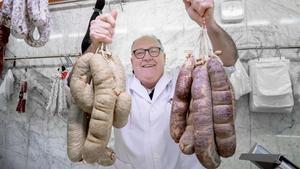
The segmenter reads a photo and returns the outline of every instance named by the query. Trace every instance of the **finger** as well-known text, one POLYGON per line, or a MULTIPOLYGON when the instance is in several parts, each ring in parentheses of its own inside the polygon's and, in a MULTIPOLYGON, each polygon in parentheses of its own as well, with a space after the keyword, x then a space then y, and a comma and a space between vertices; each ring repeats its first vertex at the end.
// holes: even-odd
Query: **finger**
POLYGON ((109 37, 112 37, 112 33, 108 30, 107 29, 99 28, 100 29, 96 29, 94 32, 98 34, 102 34, 109 37))
POLYGON ((106 43, 110 43, 112 42, 112 38, 107 36, 103 34, 98 34, 94 32, 89 33, 91 34, 91 39, 93 43, 98 43, 102 42, 106 43))
POLYGON ((97 20, 93 20, 91 23, 90 29, 99 30, 101 30, 106 29, 105 33, 107 31, 109 31, 111 36, 112 35, 114 34, 114 29, 110 24, 99 19, 97 20))
POLYGON ((195 0, 194 2, 193 0, 192 6, 199 14, 202 18, 203 17, 207 14, 205 13, 209 13, 207 11, 213 8, 214 2, 213 4, 213 0, 195 0))
POLYGON ((92 24, 90 28, 90 37, 93 42, 97 43, 101 42, 110 43, 112 39, 112 35, 111 32, 101 27, 97 27, 97 24, 95 27, 95 24, 92 24))
POLYGON ((114 30, 114 28, 108 23, 101 21, 100 22, 95 25, 95 26, 100 27, 104 29, 105 29, 110 32, 111 36, 113 34, 114 30))
POLYGON ((201 1, 197 0, 193 0, 195 1, 192 1, 191 7, 196 11, 197 11, 198 15, 201 17, 203 17, 204 14, 206 9, 205 8, 203 5, 204 3, 204 1, 200 0, 201 1))
POLYGON ((107 14, 100 15, 100 20, 101 20, 110 24, 111 24, 112 27, 115 27, 116 20, 115 19, 112 15, 107 13, 107 14))
POLYGON ((116 10, 113 10, 111 13, 111 14, 116 21, 117 17, 118 14, 116 10))
POLYGON ((194 9, 193 8, 189 8, 188 11, 189 15, 190 13, 191 18, 195 18, 193 19, 202 26, 203 20, 202 16, 201 18, 198 12, 194 9))

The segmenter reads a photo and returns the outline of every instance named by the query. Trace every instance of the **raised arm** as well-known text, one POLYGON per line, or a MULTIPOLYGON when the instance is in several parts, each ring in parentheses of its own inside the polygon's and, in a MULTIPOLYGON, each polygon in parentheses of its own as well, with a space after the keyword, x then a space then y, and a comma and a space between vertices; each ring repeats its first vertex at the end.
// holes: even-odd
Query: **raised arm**
MULTIPOLYGON (((91 44, 88 48, 84 53, 84 54, 87 53, 92 52, 90 53, 95 53, 98 47, 99 43, 103 43, 108 44, 112 42, 112 38, 114 34, 114 30, 117 16, 117 12, 115 11, 111 11, 113 12, 97 16, 94 20, 91 21, 90 28, 90 36, 91 44)), ((67 80, 68 82, 68 86, 70 86, 70 82, 72 75, 73 72, 70 72, 69 76, 67 80)))
POLYGON ((214 18, 214 1, 212 0, 183 0, 186 10, 188 13, 191 19, 201 26, 203 26, 202 25, 205 19, 206 26, 208 31, 208 34, 211 40, 213 47, 213 51, 219 50, 223 52, 219 56, 225 65, 223 66, 230 66, 234 65, 235 62, 238 57, 236 46, 234 42, 227 32, 224 31, 217 23, 214 18))

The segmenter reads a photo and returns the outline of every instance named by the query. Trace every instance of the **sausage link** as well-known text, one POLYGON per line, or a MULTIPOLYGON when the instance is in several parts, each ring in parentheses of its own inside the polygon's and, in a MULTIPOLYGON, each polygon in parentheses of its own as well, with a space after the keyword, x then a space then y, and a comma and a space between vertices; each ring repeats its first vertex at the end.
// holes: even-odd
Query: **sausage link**
POLYGON ((72 96, 74 99, 76 103, 83 112, 88 112, 89 114, 92 110, 93 106, 94 95, 92 87, 89 83, 90 83, 91 77, 91 72, 89 64, 89 60, 95 55, 92 53, 88 53, 83 55, 78 59, 73 67, 73 73, 71 79, 70 87, 72 96))
POLYGON ((212 89, 213 114, 214 130, 218 152, 222 157, 228 157, 233 155, 235 151, 236 147, 236 140, 234 120, 235 109, 234 94, 231 89, 231 85, 229 80, 222 65, 216 56, 211 56, 208 62, 208 71, 212 89))
POLYGON ((187 125, 184 132, 179 141, 179 146, 181 150, 184 154, 188 154, 189 155, 194 153, 195 152, 194 145, 194 127, 192 123, 193 117, 191 113, 188 113, 187 121, 187 125))
POLYGON ((28 19, 26 16, 27 11, 26 8, 26 1, 24 0, 14 0, 13 3, 13 8, 11 22, 11 31, 12 35, 16 37, 17 38, 22 39, 26 38, 27 34, 28 34, 28 26, 26 20, 28 19))
POLYGON ((77 162, 82 161, 82 153, 83 147, 86 137, 87 126, 87 122, 88 120, 80 110, 78 106, 76 105, 74 100, 71 95, 70 92, 66 86, 67 89, 64 91, 66 91, 67 103, 69 106, 68 114, 67 129, 67 152, 69 159, 73 162, 77 162))
POLYGON ((115 105, 113 121, 113 126, 117 128, 120 128, 126 125, 128 120, 128 116, 131 108, 131 98, 125 91, 125 71, 120 59, 117 57, 112 55, 111 59, 113 60, 109 63, 109 64, 114 76, 116 86, 114 89, 114 91, 117 96, 116 105, 115 105))
POLYGON ((170 132, 171 136, 176 143, 178 143, 185 129, 187 112, 189 108, 189 106, 191 95, 192 73, 195 63, 194 58, 191 56, 187 58, 185 62, 182 66, 179 73, 177 80, 171 109, 170 124, 170 132))
POLYGON ((117 97, 113 89, 116 87, 113 73, 108 64, 111 61, 109 57, 105 56, 104 52, 98 54, 98 53, 89 59, 89 63, 91 70, 93 82, 94 90, 94 104, 89 125, 88 135, 84 144, 83 153, 83 158, 86 162, 91 163, 97 162, 102 165, 106 166, 114 164, 115 159, 115 155, 113 151, 107 147, 111 132, 113 120, 113 115, 116 101, 117 97))
POLYGON ((195 152, 200 163, 207 168, 211 169, 216 168, 220 165, 220 158, 216 148, 214 136, 213 125, 212 107, 211 94, 211 89, 207 69, 207 63, 203 64, 205 65, 200 65, 195 68, 192 75, 193 79, 192 88, 191 90, 192 94, 192 99, 193 99, 191 107, 191 113, 193 117, 194 135, 195 141, 194 139, 195 152))

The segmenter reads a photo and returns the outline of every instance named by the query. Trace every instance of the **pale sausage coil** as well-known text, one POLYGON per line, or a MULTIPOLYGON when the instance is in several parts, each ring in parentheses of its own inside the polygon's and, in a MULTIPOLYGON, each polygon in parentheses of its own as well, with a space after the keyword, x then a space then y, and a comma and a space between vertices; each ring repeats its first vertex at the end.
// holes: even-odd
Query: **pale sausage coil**
POLYGON ((120 60, 109 52, 99 49, 96 54, 88 53, 80 57, 74 66, 74 71, 71 80, 71 92, 77 105, 83 110, 91 114, 88 131, 82 151, 82 158, 85 162, 92 163, 96 162, 104 166, 112 165, 115 162, 116 158, 115 154, 112 149, 108 148, 107 145, 110 137, 112 125, 118 127, 122 127, 126 124, 131 104, 131 99, 125 92, 125 74, 120 60), (91 88, 90 81, 92 81, 93 87, 92 91, 91 88))

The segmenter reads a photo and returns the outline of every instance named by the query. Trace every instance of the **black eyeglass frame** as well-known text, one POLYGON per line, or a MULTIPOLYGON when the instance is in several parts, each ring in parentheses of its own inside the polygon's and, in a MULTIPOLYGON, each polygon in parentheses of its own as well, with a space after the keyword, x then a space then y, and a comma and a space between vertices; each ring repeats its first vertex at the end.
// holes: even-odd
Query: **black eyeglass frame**
POLYGON ((137 59, 143 59, 145 56, 147 51, 148 53, 151 57, 158 57, 162 51, 163 50, 159 47, 151 47, 147 49, 145 49, 141 48, 133 50, 132 53, 137 59), (141 50, 143 51, 143 56, 140 57, 136 55, 136 51, 138 51, 141 50), (153 49, 158 49, 158 54, 157 55, 153 55, 153 52, 151 55, 151 51, 149 51, 153 49))

